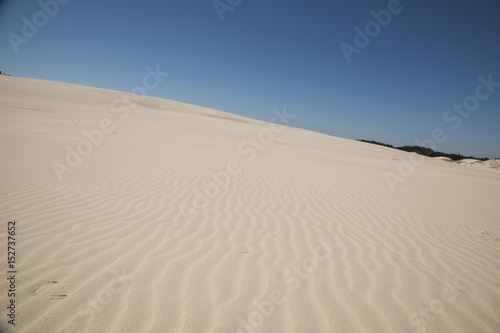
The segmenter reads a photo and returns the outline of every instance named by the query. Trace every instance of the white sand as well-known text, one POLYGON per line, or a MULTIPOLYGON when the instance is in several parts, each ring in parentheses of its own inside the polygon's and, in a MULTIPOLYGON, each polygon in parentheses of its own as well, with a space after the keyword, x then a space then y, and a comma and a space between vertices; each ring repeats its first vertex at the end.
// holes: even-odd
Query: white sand
MULTIPOLYGON (((397 174, 397 169, 411 156, 404 152, 290 127, 270 129, 270 124, 219 111, 156 98, 147 98, 124 119, 110 109, 114 100, 124 93, 41 80, 0 77, 0 211, 2 250, 1 271, 6 272, 7 221, 17 222, 17 312, 15 332, 345 332, 498 332, 500 328, 500 173, 473 169, 429 158, 392 191, 385 179, 386 172, 397 174), (82 130, 96 129, 103 118, 109 118, 114 129, 59 182, 51 163, 65 163, 67 147, 84 149, 82 130), (265 139, 275 136, 271 142, 254 149, 245 141, 260 134, 265 139), (228 168, 236 174, 214 181, 211 176, 228 168), (198 193, 208 188, 211 198, 204 200, 198 193), (189 209, 197 211, 188 217, 189 209)), ((8 280, 0 279, 1 329, 10 329, 6 315, 8 280)), ((269 109, 269 122, 276 116, 269 109)), ((288 113, 298 112, 289 106, 288 113)))
POLYGON ((447 157, 441 156, 437 157, 434 159, 438 159, 443 161, 457 164, 463 166, 471 168, 500 172, 500 159, 495 159, 483 161, 475 159, 464 159, 455 161, 447 157))

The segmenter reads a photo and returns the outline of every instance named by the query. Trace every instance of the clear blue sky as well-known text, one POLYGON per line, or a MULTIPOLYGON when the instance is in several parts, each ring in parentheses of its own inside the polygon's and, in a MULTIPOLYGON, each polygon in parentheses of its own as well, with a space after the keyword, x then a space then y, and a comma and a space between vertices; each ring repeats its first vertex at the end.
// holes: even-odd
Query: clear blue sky
POLYGON ((500 2, 488 0, 401 0, 398 14, 392 14, 391 22, 372 38, 369 44, 347 62, 339 44, 345 42, 354 46, 355 25, 364 30, 367 23, 374 20, 369 11, 387 9, 389 1, 357 0, 287 0, 241 0, 230 0, 235 6, 220 19, 211 0, 130 1, 126 0, 72 0, 59 7, 59 11, 27 42, 18 46, 16 54, 8 37, 9 31, 22 36, 23 16, 33 23, 33 16, 42 9, 37 1, 7 1, 0 2, 0 69, 14 76, 46 79, 124 91, 129 91, 143 79, 146 66, 158 65, 171 75, 150 95, 214 108, 267 121, 272 118, 272 109, 285 106, 297 116, 291 125, 346 138, 371 139, 397 145, 413 145, 415 139, 430 138, 433 128, 441 127, 448 136, 448 140, 436 146, 436 150, 479 156, 500 157, 500 86, 455 130, 442 118, 445 111, 474 93, 479 82, 477 77, 492 74, 493 81, 500 82, 500 2))

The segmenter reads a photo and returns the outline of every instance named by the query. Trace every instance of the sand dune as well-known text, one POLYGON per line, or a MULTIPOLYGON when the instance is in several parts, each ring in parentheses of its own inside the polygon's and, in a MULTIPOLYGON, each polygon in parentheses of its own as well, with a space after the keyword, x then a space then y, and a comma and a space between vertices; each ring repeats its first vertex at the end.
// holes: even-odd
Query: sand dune
MULTIPOLYGON (((16 332, 474 332, 498 332, 500 328, 500 229, 499 222, 500 174, 486 170, 472 169, 426 157, 413 173, 402 175, 398 168, 412 157, 404 152, 291 127, 301 115, 291 106, 269 110, 270 123, 188 104, 148 97, 133 107, 115 102, 125 93, 34 79, 0 77, 0 203, 2 245, 7 239, 7 221, 17 221, 17 253, 16 332), (403 177, 392 189, 386 180, 387 172, 403 177)), ((3 309, 9 303, 7 279, 0 280, 0 303, 3 309)), ((1 330, 12 330, 3 310, 1 330)), ((0 264, 3 272, 8 270, 5 258, 0 264)))
POLYGON ((440 159, 440 160, 472 168, 488 170, 500 172, 500 159, 495 159, 484 161, 469 158, 456 161, 454 161, 447 157, 436 157, 436 159, 440 159))

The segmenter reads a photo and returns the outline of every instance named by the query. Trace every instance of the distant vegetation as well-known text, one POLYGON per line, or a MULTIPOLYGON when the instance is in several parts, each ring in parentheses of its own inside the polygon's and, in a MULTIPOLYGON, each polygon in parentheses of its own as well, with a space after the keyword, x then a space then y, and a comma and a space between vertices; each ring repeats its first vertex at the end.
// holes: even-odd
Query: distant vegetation
POLYGON ((430 157, 441 157, 439 156, 447 157, 453 160, 459 160, 468 158, 473 159, 484 161, 489 160, 488 158, 478 158, 470 156, 466 157, 460 154, 452 154, 440 152, 435 151, 429 148, 422 147, 418 146, 407 146, 395 147, 389 144, 381 143, 376 141, 370 140, 356 140, 359 141, 379 145, 404 151, 409 152, 413 152, 422 155, 430 157))

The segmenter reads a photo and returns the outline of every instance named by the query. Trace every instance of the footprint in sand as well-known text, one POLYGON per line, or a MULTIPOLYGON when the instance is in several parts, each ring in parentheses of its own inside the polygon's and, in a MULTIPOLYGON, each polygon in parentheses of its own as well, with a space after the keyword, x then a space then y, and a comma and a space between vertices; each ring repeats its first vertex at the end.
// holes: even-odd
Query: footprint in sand
POLYGON ((483 231, 481 234, 481 239, 484 241, 493 241, 500 242, 500 238, 499 237, 495 237, 491 235, 488 231, 483 231))
POLYGON ((64 294, 51 294, 43 291, 48 288, 49 288, 50 285, 58 283, 58 281, 42 281, 32 285, 29 289, 29 294, 33 296, 38 295, 45 295, 49 296, 50 299, 62 299, 66 297, 68 296, 64 294))

